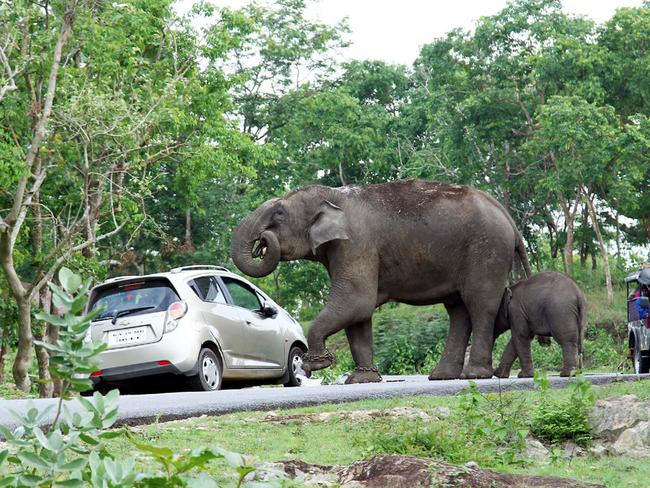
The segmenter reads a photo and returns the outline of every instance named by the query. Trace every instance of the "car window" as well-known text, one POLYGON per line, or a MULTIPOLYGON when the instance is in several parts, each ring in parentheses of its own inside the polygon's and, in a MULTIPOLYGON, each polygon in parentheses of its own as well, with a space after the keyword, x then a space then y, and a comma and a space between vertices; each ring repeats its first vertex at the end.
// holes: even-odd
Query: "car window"
POLYGON ((196 293, 198 297, 205 301, 221 303, 226 303, 225 297, 222 292, 213 276, 204 276, 195 279, 189 282, 190 288, 196 293))
POLYGON ((94 320, 102 320, 106 318, 113 317, 120 312, 128 310, 135 311, 130 315, 136 315, 164 311, 175 301, 180 299, 167 280, 154 280, 121 284, 103 289, 95 296, 90 310, 104 306, 105 310, 94 320))
POLYGON ((221 277, 235 304, 236 305, 249 310, 254 311, 260 310, 261 304, 254 290, 244 283, 234 279, 225 277, 221 277))

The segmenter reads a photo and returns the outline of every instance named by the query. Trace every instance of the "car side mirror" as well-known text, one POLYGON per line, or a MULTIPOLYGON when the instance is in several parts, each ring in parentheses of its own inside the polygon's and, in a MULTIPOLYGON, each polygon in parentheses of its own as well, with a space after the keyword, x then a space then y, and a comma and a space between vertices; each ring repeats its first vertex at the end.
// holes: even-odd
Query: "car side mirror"
POLYGON ((646 296, 643 296, 638 298, 639 302, 639 307, 645 309, 649 309, 650 307, 650 298, 646 296))
POLYGON ((259 311, 259 313, 262 317, 267 318, 271 318, 276 316, 278 312, 277 308, 271 304, 265 301, 259 311))

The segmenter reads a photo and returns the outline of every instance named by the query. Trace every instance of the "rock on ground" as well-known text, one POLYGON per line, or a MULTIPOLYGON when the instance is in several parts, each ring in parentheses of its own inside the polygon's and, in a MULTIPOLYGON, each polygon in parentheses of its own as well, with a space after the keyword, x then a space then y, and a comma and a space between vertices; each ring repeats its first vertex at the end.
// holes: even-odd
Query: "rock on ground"
POLYGON ((269 466, 285 472, 288 476, 305 486, 339 486, 347 488, 413 487, 420 486, 459 486, 471 488, 531 487, 544 488, 577 488, 600 487, 604 485, 589 484, 566 478, 518 475, 499 473, 470 466, 455 466, 442 461, 407 456, 389 455, 378 455, 368 460, 356 462, 347 466, 331 466, 311 465, 298 460, 280 461, 269 466))
POLYGON ((650 458, 650 402, 640 400, 634 395, 625 395, 623 396, 599 400, 591 411, 589 420, 594 435, 604 441, 605 445, 598 449, 599 456, 604 449, 615 455, 624 455, 636 458, 650 458))
POLYGON ((633 427, 640 422, 649 421, 650 405, 646 402, 642 402, 634 395, 625 395, 623 396, 610 398, 598 401, 592 410, 589 417, 590 424, 595 435, 600 438, 610 442, 616 442, 622 432, 633 427))

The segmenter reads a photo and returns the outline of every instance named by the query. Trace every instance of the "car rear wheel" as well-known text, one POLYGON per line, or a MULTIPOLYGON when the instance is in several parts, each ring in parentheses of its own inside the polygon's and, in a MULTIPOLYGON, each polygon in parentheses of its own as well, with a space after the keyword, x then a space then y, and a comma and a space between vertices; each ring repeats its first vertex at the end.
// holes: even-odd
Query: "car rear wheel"
POLYGON ((289 380, 283 385, 287 387, 292 387, 301 386, 302 382, 302 377, 307 377, 311 376, 302 369, 302 365, 304 352, 299 346, 294 346, 291 350, 288 357, 288 368, 289 380))
POLYGON ((650 372, 650 357, 646 356, 644 357, 638 343, 634 346, 633 359, 634 370, 636 374, 645 374, 650 372))
POLYGON ((198 366, 199 372, 197 375, 189 377, 187 381, 190 388, 197 391, 215 391, 221 389, 222 375, 222 368, 220 360, 212 350, 204 347, 200 352, 198 360, 198 366))

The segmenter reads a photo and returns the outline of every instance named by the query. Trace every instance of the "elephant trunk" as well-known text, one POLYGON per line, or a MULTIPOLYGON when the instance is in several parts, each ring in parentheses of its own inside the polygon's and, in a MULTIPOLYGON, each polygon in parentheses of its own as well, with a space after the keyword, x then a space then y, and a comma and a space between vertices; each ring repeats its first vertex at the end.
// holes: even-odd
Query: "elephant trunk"
POLYGON ((263 277, 274 271, 279 263, 281 255, 281 249, 277 236, 273 232, 268 230, 261 233, 257 233, 255 223, 249 216, 234 232, 231 243, 231 257, 237 268, 248 276, 257 277, 263 277))

